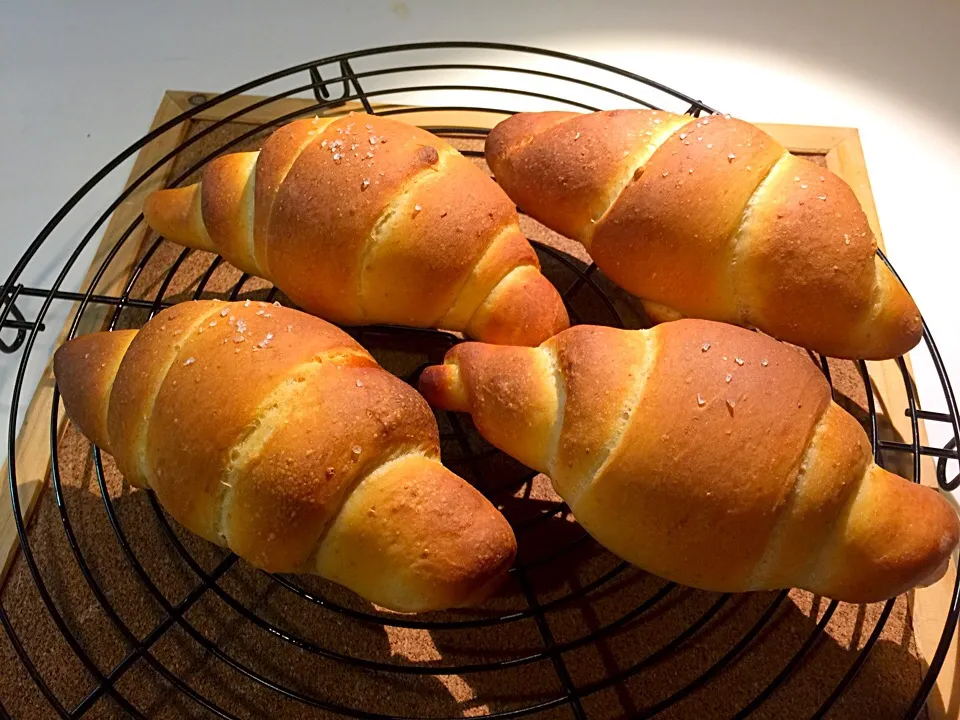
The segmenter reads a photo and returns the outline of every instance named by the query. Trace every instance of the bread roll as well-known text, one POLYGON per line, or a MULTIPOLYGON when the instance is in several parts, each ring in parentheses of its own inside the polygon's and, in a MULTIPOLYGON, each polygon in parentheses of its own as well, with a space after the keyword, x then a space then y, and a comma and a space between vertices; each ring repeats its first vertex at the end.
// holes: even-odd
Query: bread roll
POLYGON ((346 586, 374 604, 409 613, 478 603, 495 589, 514 559, 517 543, 507 521, 479 492, 440 464, 437 423, 428 406, 412 388, 382 369, 364 349, 336 327, 303 313, 261 302, 200 301, 178 304, 157 315, 141 329, 91 334, 67 342, 55 355, 55 374, 68 416, 88 438, 112 455, 130 485, 152 490, 167 512, 186 528, 212 542, 228 548, 257 567, 273 572, 317 574, 346 586))
POLYGON ((540 272, 537 256, 520 230, 515 208, 495 182, 445 141, 416 127, 374 115, 352 114, 341 117, 297 120, 274 131, 260 151, 223 155, 205 165, 199 184, 154 192, 147 198, 143 212, 149 225, 173 242, 219 254, 245 272, 269 279, 302 309, 334 322, 351 325, 383 323, 457 330, 487 342, 535 345, 569 325, 560 294, 540 272))
POLYGON ((657 322, 691 316, 758 328, 776 337, 833 357, 879 359, 900 356, 920 342, 922 328, 918 310, 907 291, 877 255, 876 239, 851 188, 833 173, 791 153, 759 128, 728 116, 697 118, 650 110, 623 110, 588 114, 561 112, 519 114, 499 124, 489 135, 485 154, 498 182, 524 211, 554 230, 582 242, 600 268, 617 284, 643 299, 649 315, 657 322))
POLYGON ((958 541, 958 519, 951 505, 934 490, 910 482, 875 465, 867 436, 857 422, 831 400, 830 387, 818 369, 801 353, 767 337, 734 326, 702 320, 683 320, 635 331, 589 326, 572 327, 536 348, 510 348, 477 343, 458 344, 441 364, 423 372, 419 388, 434 407, 471 413, 478 429, 490 442, 532 468, 546 473, 581 525, 608 549, 642 568, 677 582, 708 590, 736 592, 797 587, 848 602, 869 602, 887 598, 939 577, 958 541))

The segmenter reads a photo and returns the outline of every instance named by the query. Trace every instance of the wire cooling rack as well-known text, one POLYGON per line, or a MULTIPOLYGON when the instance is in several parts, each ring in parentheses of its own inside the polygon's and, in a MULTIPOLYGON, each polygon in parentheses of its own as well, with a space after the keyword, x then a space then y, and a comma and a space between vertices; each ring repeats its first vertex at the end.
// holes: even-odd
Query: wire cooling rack
MULTIPOLYGON (((385 679, 414 676, 467 677, 550 667, 557 688, 499 710, 487 708, 489 717, 513 717, 563 711, 559 716, 587 717, 590 697, 625 683, 697 642, 706 628, 723 620, 738 596, 716 595, 679 632, 622 667, 585 683, 574 680, 567 664, 572 653, 619 635, 684 591, 671 583, 653 584, 627 612, 572 639, 556 639, 550 615, 575 603, 588 603, 633 570, 617 561, 577 587, 542 601, 532 578, 539 567, 559 566, 592 541, 579 529, 545 552, 523 555, 511 572, 522 606, 439 618, 394 615, 327 596, 295 578, 263 574, 276 591, 293 595, 318 623, 440 633, 482 639, 484 633, 532 622, 539 636, 539 648, 522 652, 487 647, 480 660, 414 662, 367 657, 348 648, 328 646, 272 619, 229 587, 229 577, 243 566, 232 553, 206 564, 147 492, 164 541, 172 545, 193 579, 193 589, 176 599, 169 598, 134 543, 110 492, 100 450, 91 450, 96 480, 108 524, 134 581, 158 605, 161 619, 145 633, 131 627, 92 567, 89 552, 75 536, 75 513, 64 492, 57 432, 61 421, 56 393, 50 405, 51 482, 62 533, 97 606, 126 646, 125 657, 105 668, 94 656, 96 639, 83 636, 56 598, 55 581, 38 560, 17 491, 17 420, 28 362, 55 303, 79 303, 70 335, 94 306, 112 308, 111 329, 126 311, 141 310, 143 320, 183 297, 167 297, 173 278, 194 251, 182 250, 151 297, 136 297, 132 287, 161 248, 161 238, 145 249, 121 293, 99 294, 95 289, 144 218, 137 216, 104 259, 86 293, 63 289, 68 273, 114 211, 167 162, 238 117, 309 93, 314 103, 280 114, 217 146, 169 184, 180 184, 208 159, 293 118, 352 103, 381 114, 440 111, 502 113, 545 108, 589 110, 615 106, 654 107, 697 115, 714 111, 701 102, 644 77, 583 58, 533 48, 489 43, 427 43, 373 49, 330 57, 276 72, 210 99, 198 95, 192 108, 140 139, 102 168, 65 204, 24 253, 3 286, 0 351, 20 358, 8 431, 9 482, 13 516, 24 562, 50 620, 91 679, 90 691, 76 703, 65 699, 21 638, 0 601, 0 621, 20 661, 54 715, 78 719, 106 701, 135 718, 149 713, 125 688, 123 679, 136 666, 146 666, 163 686, 199 716, 230 718, 250 715, 196 687, 182 671, 166 664, 155 651, 166 636, 178 631, 221 668, 226 684, 255 686, 280 700, 322 713, 361 718, 417 715, 407 709, 375 710, 335 694, 315 694, 232 652, 187 618, 192 608, 212 596, 265 642, 291 646, 310 662, 361 670, 385 679), (29 287, 20 279, 45 242, 83 198, 124 161, 181 122, 251 91, 265 96, 194 133, 143 173, 111 204, 74 247, 50 287, 29 287), (20 304, 29 297, 40 303, 30 320, 20 304), (449 62, 450 52, 478 56, 482 61, 449 62), (403 100, 417 108, 381 104, 403 100), (476 72, 488 81, 469 82, 476 72)), ((868 426, 878 462, 883 451, 908 458, 919 480, 922 455, 936 457, 937 482, 945 492, 960 486, 960 477, 947 478, 947 460, 957 458, 958 412, 934 339, 924 324, 923 345, 939 375, 947 413, 920 411, 903 357, 897 360, 905 386, 913 437, 907 442, 882 439, 866 364, 858 363, 867 401, 868 426), (918 420, 946 423, 955 437, 943 448, 921 446, 918 420)), ((579 262, 544 244, 535 247, 562 293, 573 320, 624 326, 622 311, 594 265, 579 262)), ((691 680, 629 713, 642 718, 666 711, 705 688, 746 657, 788 601, 788 591, 773 594, 752 620, 691 680)), ((497 453, 479 443, 453 414, 439 416, 443 442, 459 447, 462 472, 496 502, 532 483, 535 475, 525 471, 497 484, 484 463, 497 453)), ((764 707, 806 663, 817 663, 817 646, 840 603, 830 602, 781 664, 758 682, 735 716, 743 718, 764 707)), ((433 362, 459 339, 444 332, 391 327, 350 329, 359 341, 371 347, 417 346, 433 362)), ((873 629, 840 676, 822 688, 814 717, 826 716, 848 690, 872 653, 893 609, 896 599, 883 604, 873 629)), ((955 584, 937 648, 905 713, 910 719, 919 715, 944 661, 960 612, 955 584)), ((566 515, 566 505, 555 500, 532 515, 519 516, 504 508, 524 548, 552 519, 566 515)), ((432 125, 427 128, 445 136, 482 138, 485 131, 474 127, 432 125)), ((207 297, 207 285, 224 264, 214 257, 200 278, 192 297, 207 297)), ((251 279, 243 274, 227 294, 232 299, 245 296, 251 279)), ((262 297, 272 301, 278 290, 265 287, 262 297)), ((423 365, 403 374, 414 382, 423 365)), ((817 359, 830 380, 830 361, 817 359)))

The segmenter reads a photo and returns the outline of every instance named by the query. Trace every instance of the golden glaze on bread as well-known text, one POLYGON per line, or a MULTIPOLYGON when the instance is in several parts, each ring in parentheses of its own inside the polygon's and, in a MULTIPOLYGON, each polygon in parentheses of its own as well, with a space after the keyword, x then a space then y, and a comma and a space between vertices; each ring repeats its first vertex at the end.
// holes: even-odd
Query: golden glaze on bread
POLYGON ((155 192, 147 198, 143 212, 149 225, 174 242, 218 253, 243 270, 270 279, 303 309, 335 322, 350 324, 389 323, 460 330, 488 342, 535 345, 569 324, 559 293, 539 271, 538 258, 520 230, 515 208, 495 182, 443 140, 418 128, 378 116, 352 114, 346 117, 298 120, 275 131, 260 151, 225 155, 206 164, 199 185, 155 192))
POLYGON ((336 327, 303 313, 260 302, 201 301, 178 304, 154 317, 142 330, 92 334, 67 342, 55 355, 55 372, 69 418, 89 437, 112 455, 131 484, 152 489, 166 510, 185 527, 268 571, 316 573, 345 585, 372 602, 400 611, 433 610, 479 602, 495 588, 512 562, 517 544, 506 520, 475 489, 440 465, 438 429, 432 412, 415 390, 380 368, 364 349, 336 327))
POLYGON ((657 111, 623 110, 588 114, 562 113, 519 114, 499 124, 488 136, 485 155, 499 183, 523 210, 553 229, 583 242, 600 268, 618 284, 652 304, 651 317, 699 317, 755 327, 777 337, 837 357, 885 358, 903 354, 922 337, 919 313, 908 293, 876 254, 876 240, 851 188, 836 175, 788 152, 771 137, 750 124, 722 115, 699 119, 657 111))
POLYGON ((479 431, 497 447, 548 475, 583 527, 610 550, 645 569, 678 582, 715 591, 743 591, 797 586, 841 600, 864 602, 890 597, 932 578, 956 546, 960 530, 954 509, 935 491, 909 482, 873 464, 869 441, 858 423, 831 400, 829 385, 812 363, 793 349, 757 333, 724 324, 700 320, 680 320, 637 332, 590 326, 575 326, 536 348, 504 348, 478 343, 460 344, 449 352, 443 365, 430 367, 422 375, 420 389, 435 407, 470 412, 479 431))

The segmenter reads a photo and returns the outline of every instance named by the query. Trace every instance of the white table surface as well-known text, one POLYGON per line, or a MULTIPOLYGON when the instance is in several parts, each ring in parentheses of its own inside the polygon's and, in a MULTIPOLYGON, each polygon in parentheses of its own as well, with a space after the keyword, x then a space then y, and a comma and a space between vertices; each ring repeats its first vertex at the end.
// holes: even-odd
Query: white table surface
MULTIPOLYGON (((584 55, 654 78, 724 111, 755 121, 851 126, 859 128, 889 256, 917 300, 939 346, 955 384, 960 385, 960 232, 955 221, 960 198, 960 5, 953 0, 812 0, 794 3, 700 0, 498 2, 372 1, 255 2, 0 0, 0 276, 4 276, 59 207, 103 164, 144 133, 165 89, 221 91, 277 69, 343 51, 399 42, 460 39, 523 43, 584 55)), ((79 237, 121 189, 130 164, 118 169, 58 230, 22 280, 46 287, 79 237)), ((936 411, 946 409, 932 366, 923 352, 912 355, 923 406, 936 411)), ((64 315, 53 313, 24 379, 21 416, 64 315)), ((0 427, 6 427, 18 356, 0 356, 0 427)), ((930 427, 932 442, 942 444, 949 437, 944 428, 930 427)), ((65 285, 78 285, 82 273, 70 275, 65 285)))

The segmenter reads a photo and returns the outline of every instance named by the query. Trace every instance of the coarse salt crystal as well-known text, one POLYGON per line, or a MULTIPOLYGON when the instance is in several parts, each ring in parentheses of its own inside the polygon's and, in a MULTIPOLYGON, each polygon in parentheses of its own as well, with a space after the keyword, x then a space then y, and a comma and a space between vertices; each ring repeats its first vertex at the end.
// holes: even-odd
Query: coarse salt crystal
POLYGON ((690 168, 688 172, 690 173, 688 174, 693 174, 694 170, 693 168, 690 168))
POLYGON ((819 200, 824 201, 828 198, 827 197, 826 195, 819 195, 818 198, 819 200))
POLYGON ((364 178, 362 181, 361 186, 362 189, 366 189, 370 184, 370 180, 368 178, 364 178))
POLYGON ((276 307, 281 307, 281 303, 279 301, 275 301, 271 304, 276 307))
POLYGON ((271 316, 271 314, 269 313, 264 313, 264 317, 266 318, 270 318, 271 316))
POLYGON ((825 181, 825 177, 821 175, 820 177, 819 175, 819 179, 821 182, 825 181))
POLYGON ((655 123, 653 124, 659 124, 662 122, 659 118, 655 118, 653 122, 655 123))
POLYGON ((697 139, 698 141, 702 141, 703 139, 702 135, 701 137, 700 135, 697 139))
POLYGON ((188 366, 194 363, 196 358, 192 357, 188 357, 184 363, 184 366, 188 366))
POLYGON ((850 241, 849 236, 848 234, 844 233, 843 237, 844 239, 844 243, 847 245, 849 245, 850 241))
POLYGON ((210 326, 208 327, 213 327, 217 325, 217 321, 215 320, 211 320, 208 325, 210 326))
POLYGON ((321 141, 321 147, 326 147, 327 145, 327 140, 325 139, 321 141))
POLYGON ((247 328, 246 323, 241 319, 237 319, 236 324, 236 329, 238 333, 243 334, 247 328))
POLYGON ((765 358, 761 360, 761 366, 766 367, 769 365, 768 360, 765 358))
POLYGON ((229 313, 229 308, 224 308, 220 311, 220 315, 223 317, 227 316, 229 313))
POLYGON ((681 133, 679 136, 680 140, 684 140, 687 136, 687 134, 685 133, 681 133))
POLYGON ((261 309, 256 312, 257 317, 258 316, 262 316, 264 314, 264 310, 262 309, 261 309))
POLYGON ((581 134, 579 131, 575 133, 574 140, 578 140, 580 138, 581 134))
POLYGON ((343 156, 339 153, 335 153, 332 158, 336 161, 340 161, 342 157, 343 156))
POLYGON ((358 388, 363 387, 363 384, 361 380, 359 379, 356 380, 356 385, 358 388))
POLYGON ((728 408, 731 412, 734 410, 735 406, 735 401, 732 400, 728 398, 726 400, 726 404, 728 408))
POLYGON ((709 118, 705 118, 702 120, 702 124, 705 125, 709 124, 709 118))
POLYGON ((669 173, 667 172, 669 171, 664 171, 662 174, 663 177, 667 177, 669 173))
POLYGON ((734 153, 732 153, 732 152, 728 154, 728 160, 731 161, 736 157, 734 153))
POLYGON ((288 324, 286 327, 287 332, 291 332, 293 327, 293 325, 292 324, 288 324))
POLYGON ((697 396, 697 400, 698 406, 704 406, 706 402, 702 395, 698 393, 697 396))
POLYGON ((798 182, 800 181, 800 177, 799 176, 795 176, 794 178, 794 182, 798 182))
POLYGON ((251 302, 248 298, 246 301, 245 299, 244 306, 245 308, 250 306, 251 302))
POLYGON ((808 185, 804 183, 801 183, 800 188, 803 189, 807 189, 808 187, 808 185))
POLYGON ((374 156, 372 152, 371 151, 367 151, 366 156, 369 158, 373 158, 374 156))
POLYGON ((712 143, 708 144, 705 146, 709 149, 712 149, 713 145, 712 143))
POLYGON ((711 345, 709 342, 706 342, 702 344, 701 349, 702 352, 706 352, 710 349, 711 345))
POLYGON ((415 213, 419 213, 422 209, 422 207, 420 204, 416 204, 414 207, 414 209, 415 213))
POLYGON ((378 140, 376 136, 372 135, 369 138, 369 144, 374 145, 376 145, 378 140))
POLYGON ((359 445, 355 445, 352 447, 352 451, 354 455, 360 455, 362 451, 362 449, 359 445))
POLYGON ((732 374, 730 374, 728 373, 725 378, 725 382, 729 384, 732 380, 732 374))
POLYGON ((743 359, 739 357, 736 357, 735 360, 736 364, 742 366, 744 363, 743 359))

